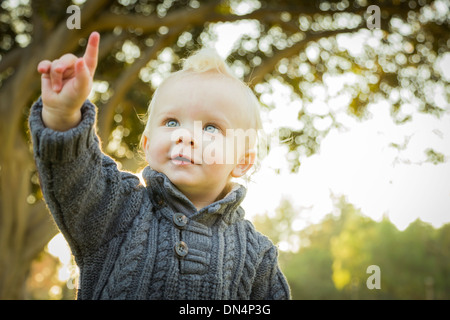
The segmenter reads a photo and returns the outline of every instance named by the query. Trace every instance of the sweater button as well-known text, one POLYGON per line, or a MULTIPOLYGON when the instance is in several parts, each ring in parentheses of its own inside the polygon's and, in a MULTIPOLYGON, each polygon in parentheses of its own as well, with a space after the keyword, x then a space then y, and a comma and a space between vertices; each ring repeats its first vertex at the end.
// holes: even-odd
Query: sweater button
POLYGON ((175 248, 175 252, 179 257, 183 257, 187 255, 188 253, 188 247, 186 243, 182 241, 178 241, 175 245, 174 250, 175 248))
POLYGON ((176 226, 180 228, 184 228, 186 225, 188 221, 187 217, 181 213, 175 213, 173 216, 173 221, 176 226))

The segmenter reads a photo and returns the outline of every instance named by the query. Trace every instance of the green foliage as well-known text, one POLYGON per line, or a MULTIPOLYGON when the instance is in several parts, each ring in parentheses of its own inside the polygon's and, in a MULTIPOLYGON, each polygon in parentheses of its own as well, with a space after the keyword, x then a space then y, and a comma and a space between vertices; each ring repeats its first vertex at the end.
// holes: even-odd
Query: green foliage
POLYGON ((312 224, 301 230, 295 231, 288 227, 302 213, 295 210, 288 200, 283 200, 274 217, 262 216, 256 217, 254 222, 257 228, 267 233, 276 244, 287 239, 301 245, 294 251, 280 251, 280 265, 288 280, 294 299, 450 299, 450 223, 436 229, 421 220, 414 221, 403 231, 399 231, 385 216, 381 221, 377 222, 367 217, 358 209, 341 197, 335 205, 340 215, 328 214, 319 224, 312 224), (380 269, 380 289, 369 289, 365 283, 371 275, 366 269, 371 265, 377 265, 380 269))

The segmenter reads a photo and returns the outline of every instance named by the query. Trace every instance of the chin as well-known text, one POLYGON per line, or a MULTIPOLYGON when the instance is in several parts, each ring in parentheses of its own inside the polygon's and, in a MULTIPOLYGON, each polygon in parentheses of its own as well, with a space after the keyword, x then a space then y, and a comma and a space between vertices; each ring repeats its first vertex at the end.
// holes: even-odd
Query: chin
POLYGON ((196 180, 189 176, 181 174, 166 174, 172 183, 176 185, 178 188, 189 187, 194 187, 199 184, 198 183, 196 180))

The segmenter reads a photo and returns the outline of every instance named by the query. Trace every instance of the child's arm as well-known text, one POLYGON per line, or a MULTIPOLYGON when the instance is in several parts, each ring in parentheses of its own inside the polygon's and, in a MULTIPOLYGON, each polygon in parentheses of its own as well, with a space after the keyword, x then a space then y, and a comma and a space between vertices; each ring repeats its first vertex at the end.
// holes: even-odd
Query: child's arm
POLYGON ((275 246, 271 245, 265 253, 256 273, 256 276, 252 291, 251 299, 260 300, 287 300, 291 298, 289 286, 285 277, 278 266, 278 258, 277 260, 278 253, 275 246))
POLYGON ((30 111, 29 124, 33 145, 34 155, 45 200, 58 226, 69 243, 76 258, 92 252, 124 230, 136 214, 142 201, 142 194, 138 178, 132 174, 119 171, 114 161, 102 153, 99 146, 99 140, 95 132, 96 113, 95 106, 85 99, 89 92, 95 67, 98 47, 98 35, 92 34, 85 55, 82 59, 65 56, 55 62, 41 62, 38 69, 42 72, 42 97, 33 106, 30 111), (60 70, 58 63, 63 63, 60 70))

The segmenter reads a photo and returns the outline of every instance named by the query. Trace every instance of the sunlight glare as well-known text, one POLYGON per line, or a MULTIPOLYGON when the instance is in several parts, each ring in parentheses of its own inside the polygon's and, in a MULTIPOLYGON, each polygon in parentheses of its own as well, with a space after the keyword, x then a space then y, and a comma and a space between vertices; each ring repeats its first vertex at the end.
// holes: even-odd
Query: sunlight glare
POLYGON ((57 235, 52 238, 48 244, 48 252, 55 257, 56 257, 60 260, 62 264, 66 264, 70 263, 71 259, 71 252, 69 247, 65 239, 61 233, 58 233, 57 235))

